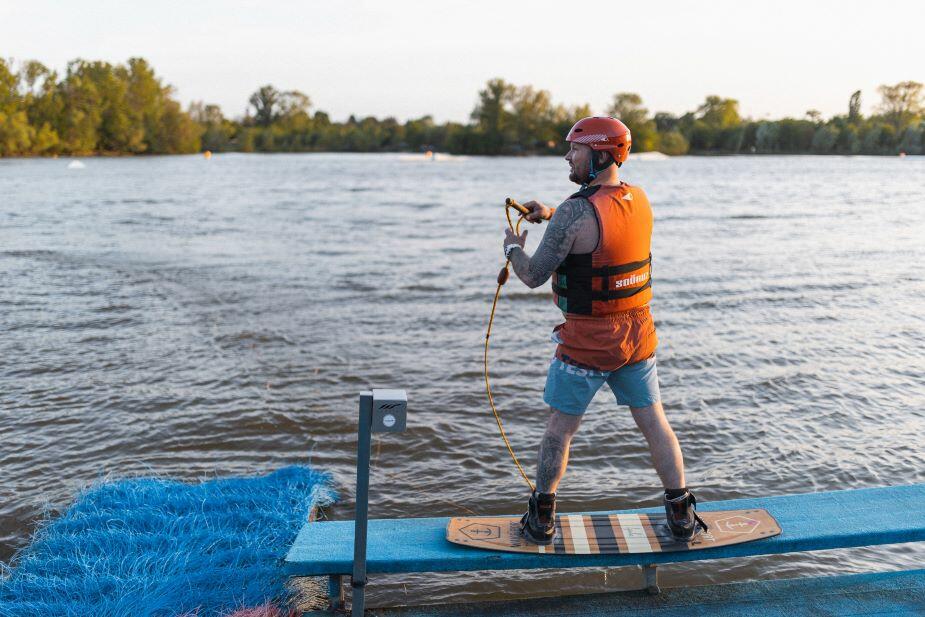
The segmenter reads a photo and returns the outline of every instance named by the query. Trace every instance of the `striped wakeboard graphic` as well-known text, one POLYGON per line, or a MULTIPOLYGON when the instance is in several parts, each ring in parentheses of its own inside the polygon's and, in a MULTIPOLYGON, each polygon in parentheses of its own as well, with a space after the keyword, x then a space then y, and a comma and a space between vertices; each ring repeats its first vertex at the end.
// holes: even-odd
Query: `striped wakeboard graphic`
POLYGON ((765 510, 732 510, 697 513, 709 525, 709 531, 698 533, 690 542, 675 541, 668 528, 664 514, 603 513, 599 514, 561 514, 557 516, 555 537, 553 543, 545 546, 532 543, 520 535, 520 517, 470 517, 452 518, 447 528, 447 541, 468 546, 501 551, 558 554, 574 554, 643 553, 694 550, 747 542, 775 536, 781 534, 781 528, 773 517, 765 510))

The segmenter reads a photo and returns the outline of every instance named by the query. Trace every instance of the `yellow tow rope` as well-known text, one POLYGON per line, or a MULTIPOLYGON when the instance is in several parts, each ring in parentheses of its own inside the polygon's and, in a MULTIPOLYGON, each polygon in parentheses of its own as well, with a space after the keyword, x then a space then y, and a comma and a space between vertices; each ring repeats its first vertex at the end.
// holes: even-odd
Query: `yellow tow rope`
MULTIPOLYGON (((508 281, 510 262, 509 258, 498 275, 496 291, 494 297, 485 337, 484 354, 484 374, 486 390, 488 401, 497 423, 502 438, 513 461, 522 477, 532 491, 535 489, 534 484, 527 475, 513 450, 503 427, 501 419, 494 402, 489 379, 488 356, 490 335, 497 305, 503 285, 508 281)), ((510 229, 518 236, 520 226, 525 217, 530 211, 512 199, 507 197, 505 204, 505 213, 510 229), (512 221, 510 210, 516 209, 520 214, 516 224, 512 221)))

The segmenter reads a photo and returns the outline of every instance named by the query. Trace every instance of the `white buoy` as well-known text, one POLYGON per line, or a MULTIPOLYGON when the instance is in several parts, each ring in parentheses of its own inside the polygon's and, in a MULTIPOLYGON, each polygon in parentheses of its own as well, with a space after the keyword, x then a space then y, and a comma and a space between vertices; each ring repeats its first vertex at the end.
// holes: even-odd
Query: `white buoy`
POLYGON ((73 160, 68 163, 67 168, 70 169, 81 169, 85 168, 85 164, 78 160, 73 160))

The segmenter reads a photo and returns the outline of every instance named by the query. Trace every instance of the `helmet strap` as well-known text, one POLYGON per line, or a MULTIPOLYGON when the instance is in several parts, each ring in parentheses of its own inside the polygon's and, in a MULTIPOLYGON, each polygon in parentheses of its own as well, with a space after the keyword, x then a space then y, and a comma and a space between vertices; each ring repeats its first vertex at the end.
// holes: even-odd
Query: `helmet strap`
MULTIPOLYGON (((604 163, 596 170, 595 159, 597 156, 597 151, 592 150, 589 162, 589 167, 588 180, 581 186, 587 187, 597 176, 600 172, 605 170, 611 165, 615 163, 615 160, 612 155, 607 157, 608 161, 604 163)), ((617 167, 621 166, 618 162, 617 167)))
POLYGON ((597 177, 597 171, 595 171, 595 162, 594 164, 595 154, 592 149, 591 154, 589 161, 589 170, 588 177, 586 182, 582 184, 582 187, 585 188, 597 177))

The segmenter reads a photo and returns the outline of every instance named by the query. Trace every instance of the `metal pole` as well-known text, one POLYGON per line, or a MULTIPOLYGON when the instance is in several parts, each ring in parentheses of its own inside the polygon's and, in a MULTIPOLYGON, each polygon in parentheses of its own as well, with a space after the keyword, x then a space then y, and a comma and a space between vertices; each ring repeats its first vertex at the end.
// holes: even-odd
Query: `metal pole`
POLYGON ((657 569, 656 564, 641 565, 644 576, 644 585, 647 591, 651 595, 658 595, 660 592, 660 588, 658 584, 657 569))
POLYGON ((373 393, 368 391, 360 394, 357 452, 357 471, 354 548, 354 564, 351 584, 352 590, 352 617, 362 617, 364 612, 365 598, 368 503, 369 472, 373 393))
POLYGON ((328 586, 329 607, 332 613, 343 610, 344 606, 344 591, 342 581, 342 575, 336 574, 338 575, 329 575, 328 586))

